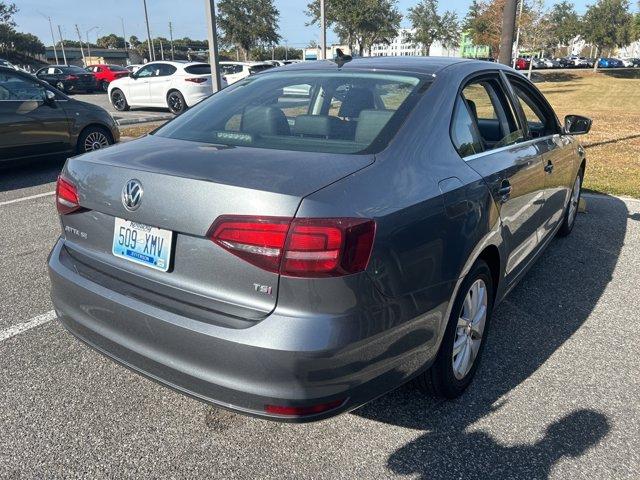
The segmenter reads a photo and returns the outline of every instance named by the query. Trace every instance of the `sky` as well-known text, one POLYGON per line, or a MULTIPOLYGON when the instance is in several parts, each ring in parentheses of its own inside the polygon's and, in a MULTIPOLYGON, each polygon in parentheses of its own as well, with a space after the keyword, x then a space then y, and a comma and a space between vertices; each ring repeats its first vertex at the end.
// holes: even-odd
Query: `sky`
MULTIPOLYGON (((121 16, 124 20, 125 31, 127 36, 135 35, 142 39, 146 38, 142 0, 9 0, 16 4, 20 10, 15 18, 18 30, 36 35, 47 45, 51 45, 51 35, 47 18, 51 16, 57 40, 57 24, 61 25, 64 38, 78 40, 74 24, 78 24, 85 42, 86 31, 95 26, 100 27, 89 34, 91 42, 95 42, 95 35, 101 36, 111 33, 122 35, 121 16)), ((206 22, 204 12, 205 0, 147 0, 149 19, 152 36, 161 36, 169 38, 169 20, 173 25, 174 38, 188 37, 201 40, 206 38, 206 22)), ((315 26, 305 26, 309 19, 304 12, 308 0, 274 0, 280 12, 279 34, 288 45, 299 48, 306 46, 312 40, 319 41, 319 29, 315 26)), ((464 16, 472 0, 440 0, 440 10, 451 9, 457 12, 460 18, 464 16)), ((397 0, 398 8, 405 15, 408 8, 416 4, 419 0, 397 0)), ((574 4, 578 13, 584 13, 587 3, 594 2, 587 0, 576 0, 574 4)), ((337 41, 336 35, 329 31, 327 39, 329 43, 337 41)), ((551 6, 556 1, 546 0, 547 6, 551 6)), ((401 26, 409 26, 406 17, 401 26)))

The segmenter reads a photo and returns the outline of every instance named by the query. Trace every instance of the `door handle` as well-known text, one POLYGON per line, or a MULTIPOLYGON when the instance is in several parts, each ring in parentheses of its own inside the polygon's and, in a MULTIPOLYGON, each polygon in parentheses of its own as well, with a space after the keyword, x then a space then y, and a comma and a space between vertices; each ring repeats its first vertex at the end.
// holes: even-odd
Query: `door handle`
POLYGON ((505 179, 501 183, 500 187, 497 192, 499 196, 502 203, 506 202, 509 198, 510 194, 512 190, 512 187, 509 181, 510 180, 505 179))
POLYGON ((545 172, 550 173, 553 171, 554 167, 553 162, 552 164, 551 160, 548 160, 548 161, 544 168, 545 172))

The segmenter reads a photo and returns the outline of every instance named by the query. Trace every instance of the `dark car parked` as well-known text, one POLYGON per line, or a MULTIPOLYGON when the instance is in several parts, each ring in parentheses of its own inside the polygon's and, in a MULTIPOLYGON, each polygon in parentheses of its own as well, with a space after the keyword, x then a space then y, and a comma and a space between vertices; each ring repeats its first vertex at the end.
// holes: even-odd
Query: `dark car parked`
POLYGON ((0 67, 0 161, 19 160, 44 156, 76 154, 105 147, 119 140, 119 131, 114 121, 107 111, 97 106, 74 100, 32 76, 7 67, 0 67))
POLYGON ((59 90, 68 93, 81 91, 90 93, 98 88, 96 77, 92 74, 81 68, 76 66, 60 65, 51 65, 42 68, 37 71, 35 75, 40 79, 55 87, 59 90))
POLYGON ((589 131, 590 119, 570 115, 561 126, 549 104, 533 84, 510 67, 482 61, 428 57, 377 57, 300 63, 248 77, 215 94, 144 138, 67 160, 59 179, 57 201, 63 231, 48 260, 53 302, 60 321, 74 335, 111 358, 151 378, 197 398, 244 413, 281 421, 313 421, 351 410, 413 378, 437 394, 451 399, 462 394, 476 373, 494 308, 524 275, 556 234, 568 235, 574 226, 585 166, 585 152, 572 135, 589 131))

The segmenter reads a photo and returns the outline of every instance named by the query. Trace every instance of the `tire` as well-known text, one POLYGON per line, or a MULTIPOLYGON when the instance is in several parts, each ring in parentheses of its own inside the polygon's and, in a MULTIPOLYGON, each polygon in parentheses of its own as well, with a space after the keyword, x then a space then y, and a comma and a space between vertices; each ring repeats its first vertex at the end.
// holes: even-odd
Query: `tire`
POLYGON ((130 107, 123 92, 119 89, 113 89, 111 93, 110 98, 111 103, 116 110, 121 111, 129 111, 130 107))
POLYGON ((583 178, 583 169, 581 169, 576 177, 569 200, 566 207, 562 223, 557 233, 558 236, 563 237, 568 236, 573 229, 577 216, 579 203, 581 195, 581 190, 583 178))
POLYGON ((494 288, 490 269, 484 260, 478 259, 461 284, 455 299, 441 345, 435 361, 431 368, 416 378, 415 383, 422 389, 437 397, 452 399, 461 396, 473 379, 477 370, 485 344, 493 308, 494 288), (475 316, 476 321, 468 322, 462 317, 475 316), (465 362, 466 353, 470 356, 470 362, 465 362), (454 357, 454 343, 458 352, 454 357))
POLYGON ((169 92, 167 96, 167 105, 170 111, 175 115, 179 115, 183 113, 187 110, 187 106, 184 98, 182 94, 178 91, 174 90, 169 92))
POLYGON ((76 149, 77 153, 80 154, 104 148, 112 144, 113 144, 113 139, 110 133, 105 127, 97 126, 90 126, 83 130, 78 139, 76 149))
POLYGON ((108 90, 109 83, 103 80, 102 82, 101 80, 99 87, 101 91, 105 92, 109 91, 108 90))

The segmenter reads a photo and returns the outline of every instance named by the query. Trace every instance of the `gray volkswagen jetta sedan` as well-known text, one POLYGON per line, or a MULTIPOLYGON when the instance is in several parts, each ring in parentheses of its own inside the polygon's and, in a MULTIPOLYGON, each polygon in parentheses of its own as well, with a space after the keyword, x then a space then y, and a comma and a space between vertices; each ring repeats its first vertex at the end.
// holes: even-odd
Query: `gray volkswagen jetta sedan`
POLYGON ((572 114, 560 125, 552 108, 534 85, 510 68, 488 62, 454 59, 397 57, 299 63, 249 77, 216 94, 142 139, 68 159, 58 181, 56 200, 63 231, 49 258, 53 302, 59 319, 73 335, 114 360, 154 380, 198 399, 243 413, 281 421, 314 421, 351 410, 410 380, 440 396, 452 398, 462 395, 478 368, 494 307, 510 291, 556 234, 567 235, 574 226, 585 164, 584 151, 573 135, 588 132, 591 120, 572 114))

